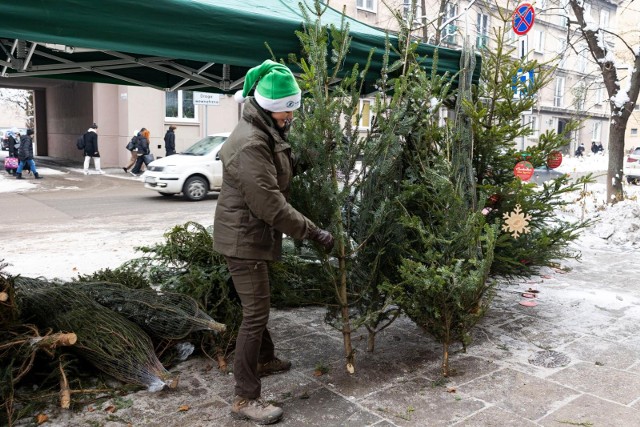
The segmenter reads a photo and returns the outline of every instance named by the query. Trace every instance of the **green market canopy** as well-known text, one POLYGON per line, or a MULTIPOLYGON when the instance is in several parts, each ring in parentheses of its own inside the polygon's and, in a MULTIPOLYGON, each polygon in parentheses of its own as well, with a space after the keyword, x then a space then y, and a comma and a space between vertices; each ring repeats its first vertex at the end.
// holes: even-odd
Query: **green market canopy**
MULTIPOLYGON (((300 44, 295 32, 303 29, 304 20, 298 0, 155 0, 151 1, 131 0, 21 0, 0 2, 0 48, 0 85, 3 78, 38 77, 153 87, 162 90, 191 90, 221 92, 234 92, 241 88, 246 71, 271 56, 266 43, 278 59, 300 51, 300 44)), ((343 18, 348 25, 352 40, 347 67, 357 63, 364 65, 372 48, 374 52, 367 83, 370 89, 380 73, 387 33, 347 17, 329 7, 322 16, 322 23, 339 26, 343 18)), ((459 70, 460 51, 438 48, 437 72, 455 74, 459 70)), ((432 68, 435 47, 422 43, 417 52, 426 57, 425 67, 432 68)), ((473 76, 476 82, 480 71, 479 60, 473 76)))

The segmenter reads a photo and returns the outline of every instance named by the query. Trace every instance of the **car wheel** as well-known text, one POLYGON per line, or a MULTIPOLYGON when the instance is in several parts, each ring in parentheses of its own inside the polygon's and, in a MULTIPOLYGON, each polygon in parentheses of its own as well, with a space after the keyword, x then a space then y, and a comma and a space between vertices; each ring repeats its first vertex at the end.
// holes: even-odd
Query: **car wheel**
POLYGON ((198 176, 193 176, 187 179, 183 187, 183 195, 185 199, 192 201, 198 201, 203 199, 207 195, 208 191, 208 183, 206 179, 202 177, 198 176))
POLYGON ((637 177, 633 177, 627 176, 627 182, 630 184, 636 185, 640 185, 640 181, 637 177))
POLYGON ((160 195, 166 197, 171 197, 175 194, 171 193, 167 193, 159 192, 160 195))

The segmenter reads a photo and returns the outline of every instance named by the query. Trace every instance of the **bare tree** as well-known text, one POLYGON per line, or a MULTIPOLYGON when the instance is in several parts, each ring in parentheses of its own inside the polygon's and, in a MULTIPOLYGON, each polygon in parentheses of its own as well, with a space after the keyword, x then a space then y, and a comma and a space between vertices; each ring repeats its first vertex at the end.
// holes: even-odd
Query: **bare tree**
POLYGON ((14 106, 24 114, 25 120, 24 126, 28 128, 33 128, 35 120, 34 97, 32 90, 12 89, 5 88, 0 90, 0 103, 6 103, 14 106))
POLYGON ((607 178, 607 196, 610 203, 623 199, 622 184, 622 172, 624 157, 624 141, 627 124, 636 103, 640 89, 640 46, 633 47, 621 35, 611 32, 608 28, 603 28, 591 18, 590 14, 585 13, 583 0, 569 0, 569 4, 575 16, 575 20, 569 20, 569 37, 575 32, 579 39, 586 41, 591 56, 599 66, 609 98, 611 113, 609 140, 608 144, 609 158, 607 178), (622 76, 613 51, 613 43, 608 42, 613 39, 622 44, 629 52, 632 63, 627 68, 630 74, 622 76))

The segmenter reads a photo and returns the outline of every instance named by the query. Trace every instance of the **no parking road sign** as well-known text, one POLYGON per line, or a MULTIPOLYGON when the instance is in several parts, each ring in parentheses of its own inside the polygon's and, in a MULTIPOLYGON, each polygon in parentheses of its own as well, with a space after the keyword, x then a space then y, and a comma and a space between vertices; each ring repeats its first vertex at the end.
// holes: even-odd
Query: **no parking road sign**
POLYGON ((534 9, 532 5, 528 3, 523 3, 518 6, 515 10, 513 16, 513 21, 512 25, 514 32, 518 35, 524 35, 530 30, 534 23, 535 19, 535 13, 534 9))

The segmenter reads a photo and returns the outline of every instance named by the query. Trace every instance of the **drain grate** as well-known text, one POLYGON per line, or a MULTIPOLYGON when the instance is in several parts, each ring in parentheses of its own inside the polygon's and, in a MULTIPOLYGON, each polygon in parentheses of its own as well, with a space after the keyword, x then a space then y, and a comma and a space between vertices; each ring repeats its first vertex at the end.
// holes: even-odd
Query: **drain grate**
POLYGON ((553 368, 565 366, 569 364, 571 360, 568 356, 562 353, 551 350, 546 351, 542 351, 535 353, 529 357, 528 362, 534 365, 550 368, 553 368))

